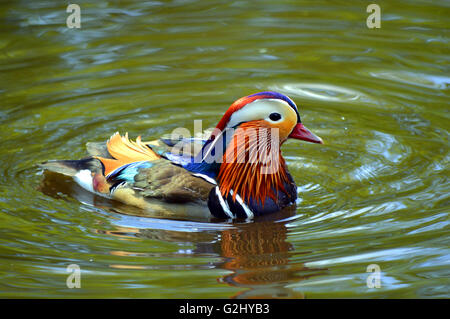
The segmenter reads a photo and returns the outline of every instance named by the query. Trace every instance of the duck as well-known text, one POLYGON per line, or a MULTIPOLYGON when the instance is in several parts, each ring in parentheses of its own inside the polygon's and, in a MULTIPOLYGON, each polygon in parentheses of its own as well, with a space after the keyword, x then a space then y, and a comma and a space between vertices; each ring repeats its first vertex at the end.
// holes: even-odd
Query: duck
POLYGON ((86 143, 88 156, 78 160, 50 160, 40 165, 44 170, 69 176, 81 187, 94 194, 145 210, 151 210, 157 207, 175 207, 182 208, 185 215, 198 215, 220 219, 242 219, 249 220, 281 211, 287 207, 295 206, 298 194, 295 182, 289 171, 281 152, 281 145, 290 138, 323 145, 323 140, 304 126, 301 120, 298 107, 291 98, 279 92, 263 91, 237 99, 226 111, 208 138, 178 136, 163 136, 157 140, 145 142, 139 135, 133 142, 127 134, 114 133, 106 143, 86 143))

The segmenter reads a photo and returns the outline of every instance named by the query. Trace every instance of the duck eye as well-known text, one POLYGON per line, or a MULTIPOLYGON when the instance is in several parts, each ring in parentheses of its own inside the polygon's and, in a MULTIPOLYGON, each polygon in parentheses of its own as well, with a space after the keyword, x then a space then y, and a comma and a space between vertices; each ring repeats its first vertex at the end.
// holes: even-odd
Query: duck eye
POLYGON ((270 120, 275 121, 277 121, 281 119, 281 115, 278 113, 271 113, 269 116, 270 120))

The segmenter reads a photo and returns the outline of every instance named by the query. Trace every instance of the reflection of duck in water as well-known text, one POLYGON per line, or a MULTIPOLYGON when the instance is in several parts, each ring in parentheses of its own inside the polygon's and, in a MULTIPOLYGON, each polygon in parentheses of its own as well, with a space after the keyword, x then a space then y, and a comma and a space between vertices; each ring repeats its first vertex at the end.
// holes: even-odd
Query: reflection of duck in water
POLYGON ((162 139, 151 142, 142 142, 139 137, 134 143, 125 136, 114 134, 106 144, 88 144, 88 150, 91 156, 83 160, 51 161, 42 165, 43 168, 72 177, 82 187, 98 195, 151 211, 163 212, 161 217, 192 217, 197 216, 227 218, 251 218, 277 212, 286 207, 294 205, 297 197, 297 189, 281 154, 280 147, 288 138, 298 139, 316 143, 322 143, 321 139, 305 128, 301 122, 297 106, 291 99, 282 94, 274 92, 262 92, 241 98, 232 104, 220 121, 208 140, 184 139, 162 139), (199 146, 197 152, 192 150, 195 145, 199 146))
POLYGON ((245 224, 238 228, 223 231, 220 245, 225 262, 221 266, 233 272, 219 280, 233 286, 249 288, 236 294, 234 298, 304 298, 303 294, 286 287, 288 285, 320 274, 322 269, 308 269, 302 264, 294 263, 290 260, 292 245, 286 241, 287 230, 283 222, 263 221, 250 224, 245 224))
MULTIPOLYGON (((301 263, 292 262, 293 246, 287 240, 287 233, 286 222, 270 220, 259 220, 252 223, 244 224, 234 224, 221 230, 212 228, 206 231, 194 232, 187 232, 163 229, 143 229, 119 228, 113 231, 107 231, 109 235, 120 236, 129 235, 135 232, 135 236, 170 242, 183 243, 196 247, 188 249, 189 258, 199 256, 204 259, 206 255, 214 258, 221 257, 219 262, 204 264, 195 263, 196 267, 208 269, 214 268, 227 270, 229 274, 216 279, 220 282, 241 289, 233 298, 303 298, 304 294, 287 286, 308 278, 323 274, 325 269, 309 269, 301 263)), ((149 267, 154 269, 155 265, 133 265, 117 263, 110 266, 114 268, 145 269, 149 267)), ((122 252, 112 251, 111 254, 121 256, 136 255, 136 252, 122 252)), ((159 253, 166 258, 174 257, 180 258, 172 253, 159 253)), ((277 213, 279 219, 295 212, 284 211, 282 215, 277 213)), ((169 229, 173 225, 163 226, 169 229)), ((157 267, 168 267, 168 265, 161 265, 157 267)), ((177 221, 169 221, 170 224, 177 221)), ((217 224, 206 224, 212 226, 217 224)))

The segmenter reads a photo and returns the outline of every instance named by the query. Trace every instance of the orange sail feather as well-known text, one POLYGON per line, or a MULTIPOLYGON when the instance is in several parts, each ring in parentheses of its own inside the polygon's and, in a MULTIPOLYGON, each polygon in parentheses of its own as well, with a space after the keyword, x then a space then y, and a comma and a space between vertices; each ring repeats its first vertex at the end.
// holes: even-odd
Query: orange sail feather
POLYGON ((116 169, 124 165, 135 162, 144 161, 153 161, 161 158, 154 151, 142 142, 140 135, 135 142, 130 140, 127 133, 123 136, 116 132, 107 142, 107 148, 109 153, 114 159, 103 158, 96 156, 94 157, 101 161, 105 170, 104 174, 107 176, 116 169))

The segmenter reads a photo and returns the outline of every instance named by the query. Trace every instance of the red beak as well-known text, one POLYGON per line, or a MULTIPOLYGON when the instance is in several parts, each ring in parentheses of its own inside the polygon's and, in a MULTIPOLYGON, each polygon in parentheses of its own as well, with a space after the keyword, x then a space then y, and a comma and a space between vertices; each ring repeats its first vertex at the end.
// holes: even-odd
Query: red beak
POLYGON ((306 128, 303 124, 299 123, 298 122, 289 136, 289 138, 292 138, 306 141, 314 143, 318 143, 323 144, 323 140, 321 138, 314 134, 306 128))

